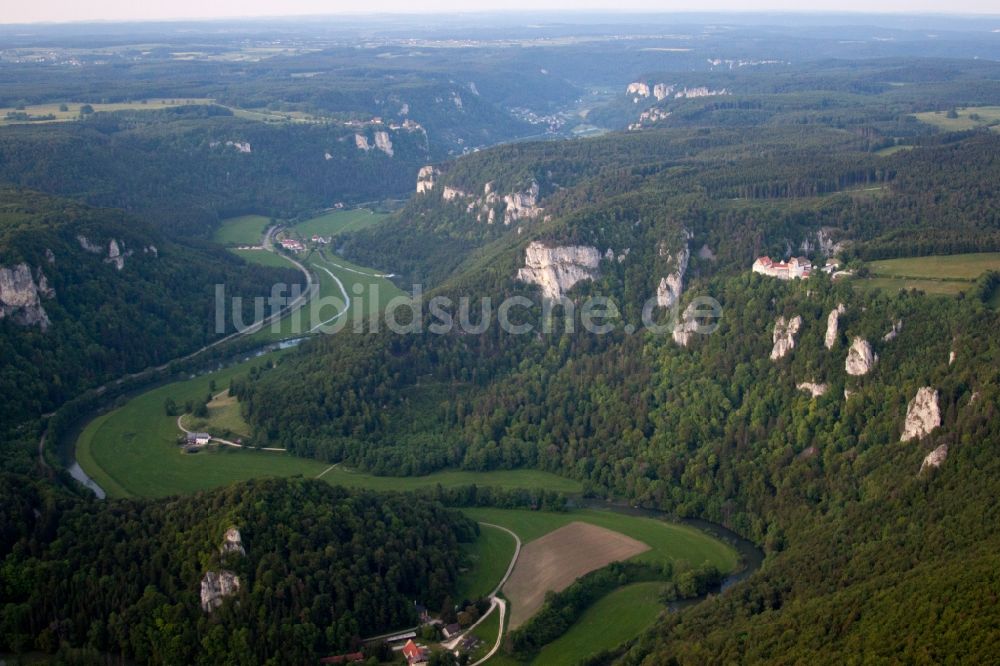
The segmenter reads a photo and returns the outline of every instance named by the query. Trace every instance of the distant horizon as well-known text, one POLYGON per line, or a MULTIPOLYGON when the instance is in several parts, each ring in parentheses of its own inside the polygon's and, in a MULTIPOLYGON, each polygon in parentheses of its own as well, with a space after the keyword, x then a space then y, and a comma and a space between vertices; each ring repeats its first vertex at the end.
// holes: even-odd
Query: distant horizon
MULTIPOLYGON (((868 5, 856 7, 840 2, 834 7, 819 6, 810 8, 785 7, 781 0, 759 4, 754 8, 728 6, 724 0, 714 6, 694 8, 683 6, 646 6, 645 0, 635 0, 627 6, 612 8, 595 4, 564 6, 563 0, 542 0, 530 7, 487 5, 470 10, 454 0, 431 0, 416 8, 398 0, 376 1, 365 9, 318 7, 316 0, 295 0, 283 5, 277 13, 269 11, 271 3, 260 0, 214 2, 204 6, 190 0, 181 0, 169 3, 159 0, 139 4, 115 0, 86 4, 59 1, 42 5, 23 5, 7 9, 0 17, 0 25, 52 25, 142 23, 209 22, 232 20, 298 20, 346 17, 452 17, 536 15, 590 16, 671 15, 792 16, 939 17, 1000 19, 1000 13, 992 4, 977 0, 959 0, 947 11, 942 11, 937 3, 890 0, 874 11, 868 5)), ((999 32, 999 26, 983 28, 999 32)))

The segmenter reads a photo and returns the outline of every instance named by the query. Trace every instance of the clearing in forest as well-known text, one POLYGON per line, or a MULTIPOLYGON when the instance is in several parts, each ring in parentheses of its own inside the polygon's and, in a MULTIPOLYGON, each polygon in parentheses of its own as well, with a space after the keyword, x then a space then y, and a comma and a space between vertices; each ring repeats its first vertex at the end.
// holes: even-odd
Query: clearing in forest
POLYGON ((572 522, 524 546, 509 580, 502 590, 511 603, 510 629, 516 629, 542 607, 547 591, 562 591, 580 577, 612 562, 625 560, 650 548, 647 544, 617 532, 584 522, 572 522))

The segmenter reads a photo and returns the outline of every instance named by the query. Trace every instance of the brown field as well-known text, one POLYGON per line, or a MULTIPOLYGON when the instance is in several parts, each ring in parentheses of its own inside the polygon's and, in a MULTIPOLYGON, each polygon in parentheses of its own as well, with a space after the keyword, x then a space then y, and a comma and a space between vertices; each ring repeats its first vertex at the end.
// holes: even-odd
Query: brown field
POLYGON ((582 575, 616 561, 626 560, 649 549, 648 545, 623 534, 588 523, 572 522, 523 546, 510 578, 502 590, 511 603, 510 629, 517 628, 542 607, 547 591, 562 591, 582 575))

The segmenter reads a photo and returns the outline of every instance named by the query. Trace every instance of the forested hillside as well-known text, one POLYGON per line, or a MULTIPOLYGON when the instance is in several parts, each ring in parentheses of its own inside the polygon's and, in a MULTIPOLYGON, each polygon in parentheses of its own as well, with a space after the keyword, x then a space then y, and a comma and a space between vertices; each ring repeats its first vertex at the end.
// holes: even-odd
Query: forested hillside
POLYGON ((415 600, 438 608, 454 587, 460 542, 474 539, 476 524, 436 503, 409 497, 345 491, 320 481, 282 480, 251 482, 168 502, 81 501, 37 484, 25 485, 20 477, 0 477, 4 521, 0 553, 6 564, 0 572, 0 651, 18 651, 35 646, 74 663, 98 663, 100 655, 113 654, 142 663, 175 664, 314 664, 320 656, 357 648, 361 638, 415 622, 415 600), (210 611, 203 610, 205 572, 227 572, 238 577, 237 588, 210 611), (240 548, 222 549, 228 528, 240 530, 240 548))
MULTIPOLYGON (((0 406, 0 418, 6 438, 14 427, 53 409, 99 383, 177 358, 221 337, 215 330, 215 284, 224 284, 229 295, 268 296, 272 282, 302 283, 302 274, 290 267, 286 270, 250 265, 220 248, 190 245, 171 240, 142 220, 115 210, 97 209, 36 193, 8 188, 0 191, 0 355, 4 360, 0 374, 0 390, 5 397, 0 406)), ((253 299, 244 299, 245 321, 253 321, 253 299)), ((10 445, 4 448, 5 456, 15 454, 10 445)))
POLYGON ((0 128, 0 180, 58 195, 75 197, 91 205, 121 208, 137 214, 172 236, 207 236, 221 218, 246 213, 260 213, 287 219, 311 210, 333 207, 336 202, 356 203, 404 196, 411 188, 418 166, 430 159, 426 136, 421 132, 375 126, 353 129, 323 124, 272 124, 234 117, 229 110, 215 106, 187 106, 158 111, 102 113, 82 122, 0 128), (385 134, 389 143, 384 151, 375 145, 377 131, 385 134), (359 148, 356 136, 363 137, 367 148, 359 148))
POLYGON ((591 248, 601 261, 567 292, 578 305, 594 294, 611 297, 622 312, 614 333, 567 332, 559 322, 551 334, 511 335, 493 323, 483 334, 431 333, 426 310, 423 333, 336 337, 311 344, 266 377, 234 387, 259 435, 299 453, 387 474, 418 474, 450 465, 475 470, 535 467, 575 477, 593 493, 721 523, 762 544, 772 556, 761 575, 701 609, 691 622, 671 619, 651 632, 628 658, 648 663, 720 661, 746 653, 761 661, 793 655, 809 660, 838 661, 852 654, 982 658, 994 630, 991 616, 954 619, 961 632, 932 631, 934 603, 919 618, 898 612, 904 598, 956 595, 974 609, 999 591, 994 575, 977 582, 969 571, 989 572, 995 532, 989 498, 996 451, 998 316, 983 289, 952 298, 864 290, 817 272, 807 281, 786 282, 749 273, 755 255, 807 254, 820 264, 833 252, 863 271, 856 258, 997 248, 998 136, 987 132, 940 137, 905 153, 883 156, 867 153, 855 142, 808 131, 815 145, 783 130, 748 139, 712 129, 694 134, 642 133, 644 140, 678 150, 657 162, 630 136, 613 149, 610 138, 551 146, 513 146, 457 162, 407 209, 422 231, 438 227, 436 260, 450 251, 460 257, 447 272, 433 265, 415 269, 440 277, 430 296, 528 296, 535 304, 518 313, 517 322, 542 320, 537 288, 516 278, 530 245, 591 248), (519 231, 496 232, 436 194, 440 187, 532 177, 551 188, 540 203, 553 218, 520 221, 519 231), (624 324, 640 325, 642 305, 657 293, 659 279, 677 272, 684 247, 689 252, 677 314, 696 296, 711 296, 722 305, 718 331, 679 340, 674 334, 626 333, 624 324), (941 426, 901 442, 907 413, 921 386, 934 392, 941 426), (565 151, 567 161, 590 148, 591 168, 559 189, 538 155, 565 151), (860 339, 872 356, 860 374, 849 360, 860 339), (779 354, 776 350, 790 319, 800 322, 779 354), (923 463, 931 451, 946 452, 939 469, 923 463))

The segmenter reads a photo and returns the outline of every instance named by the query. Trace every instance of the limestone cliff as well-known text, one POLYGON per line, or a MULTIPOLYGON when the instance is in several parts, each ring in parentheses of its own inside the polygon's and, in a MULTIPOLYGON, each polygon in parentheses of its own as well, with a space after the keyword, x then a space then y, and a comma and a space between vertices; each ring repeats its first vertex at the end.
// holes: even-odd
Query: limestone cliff
POLYGON ((824 395, 829 387, 825 384, 809 382, 803 382, 798 384, 797 385, 797 389, 808 392, 815 398, 824 395))
POLYGON ((687 244, 673 257, 674 271, 661 279, 657 289, 657 304, 661 307, 672 307, 678 300, 682 293, 683 287, 683 278, 687 270, 690 254, 687 244))
POLYGON ((839 323, 839 316, 844 313, 845 307, 843 303, 839 303, 828 315, 826 332, 824 338, 824 344, 827 349, 832 349, 837 340, 839 323))
POLYGON ((938 400, 939 392, 931 387, 921 387, 915 396, 909 403, 901 437, 901 441, 907 441, 917 438, 924 437, 940 425, 941 421, 938 400))
POLYGON ((773 330, 772 339, 774 344, 770 356, 770 360, 777 360, 787 355, 795 346, 795 336, 801 327, 802 323, 802 316, 796 316, 790 320, 786 320, 783 316, 777 319, 773 330))
POLYGON ((466 198, 472 195, 460 189, 449 186, 445 186, 442 191, 442 198, 446 201, 452 201, 461 198, 466 198))
POLYGON ((597 277, 601 254, 594 246, 566 246, 548 247, 535 240, 526 249, 525 266, 517 271, 516 278, 524 282, 538 285, 541 289, 544 297, 550 299, 559 299, 568 290, 581 281, 597 277))
POLYGON ((845 363, 845 371, 850 375, 855 376, 859 376, 868 374, 874 366, 879 357, 873 353, 871 346, 867 341, 859 337, 855 337, 848 352, 845 363))
POLYGON ((504 224, 508 225, 519 220, 535 218, 543 212, 542 208, 538 207, 539 186, 534 180, 526 191, 510 193, 502 197, 505 205, 504 218, 504 224))
POLYGON ((679 345, 685 347, 689 344, 695 333, 698 332, 699 324, 696 318, 697 309, 696 303, 692 302, 684 311, 680 319, 675 325, 672 332, 672 339, 679 345))
POLYGON ((921 465, 920 470, 921 473, 927 469, 940 467, 946 459, 948 454, 948 444, 941 444, 928 454, 924 459, 921 465))
POLYGON ((418 172, 416 186, 416 193, 419 194, 431 191, 434 187, 436 176, 441 173, 437 168, 431 165, 427 165, 420 168, 418 172))
POLYGON ((55 295, 41 270, 38 270, 38 282, 36 283, 30 267, 24 262, 10 268, 0 267, 0 319, 11 317, 12 321, 22 326, 38 326, 44 332, 51 323, 41 303, 41 297, 51 298, 55 295))
POLYGON ((245 555, 246 553, 239 529, 235 527, 231 527, 226 531, 220 551, 223 555, 230 554, 234 554, 245 555))
POLYGON ((376 131, 374 134, 374 139, 375 147, 385 153, 388 157, 392 157, 394 153, 393 150, 393 146, 388 132, 384 131, 376 131))
POLYGON ((223 570, 218 572, 209 571, 204 574, 201 582, 200 597, 202 611, 210 612, 222 605, 224 599, 237 593, 240 588, 240 580, 238 576, 230 571, 223 570))

